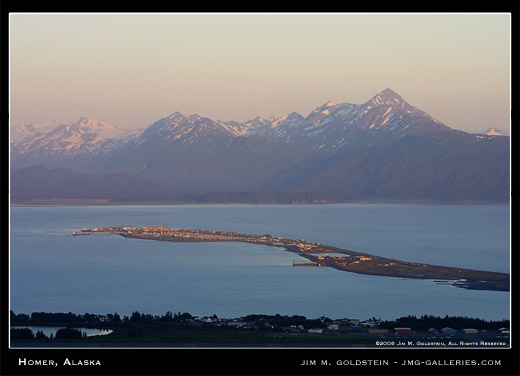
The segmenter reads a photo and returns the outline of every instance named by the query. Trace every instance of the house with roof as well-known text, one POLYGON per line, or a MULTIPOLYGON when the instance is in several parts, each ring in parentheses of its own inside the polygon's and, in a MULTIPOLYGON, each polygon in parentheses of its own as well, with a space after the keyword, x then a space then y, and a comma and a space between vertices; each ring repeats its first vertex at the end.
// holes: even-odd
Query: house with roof
POLYGON ((441 332, 444 334, 455 334, 456 332, 456 330, 452 328, 448 327, 444 327, 446 328, 441 329, 441 332))

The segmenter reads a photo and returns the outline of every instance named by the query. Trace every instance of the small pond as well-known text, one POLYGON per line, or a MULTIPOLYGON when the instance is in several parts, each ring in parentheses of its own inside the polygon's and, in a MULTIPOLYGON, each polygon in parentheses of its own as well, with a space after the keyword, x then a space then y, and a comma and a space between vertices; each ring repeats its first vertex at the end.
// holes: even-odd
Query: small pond
MULTIPOLYGON (((31 330, 35 335, 38 331, 42 331, 48 338, 52 334, 54 338, 57 331, 63 327, 56 327, 34 326, 15 326, 11 329, 20 329, 27 328, 31 330)), ((108 329, 84 328, 73 328, 79 330, 83 333, 86 333, 86 337, 105 335, 107 335, 113 332, 112 330, 108 329)))

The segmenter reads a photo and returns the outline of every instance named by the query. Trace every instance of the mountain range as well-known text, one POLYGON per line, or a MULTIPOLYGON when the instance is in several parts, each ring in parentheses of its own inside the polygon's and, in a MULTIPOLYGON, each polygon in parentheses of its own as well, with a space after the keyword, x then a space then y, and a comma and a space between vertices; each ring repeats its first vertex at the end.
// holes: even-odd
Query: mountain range
POLYGON ((352 200, 437 200, 460 201, 508 201, 510 193, 509 183, 510 139, 491 128, 487 134, 472 134, 453 129, 406 102, 401 96, 388 88, 361 104, 327 102, 313 110, 306 116, 293 112, 278 118, 265 119, 258 117, 247 122, 217 121, 195 114, 186 115, 176 112, 142 129, 129 131, 99 120, 83 118, 74 123, 59 121, 18 126, 11 129, 11 200, 20 201, 42 198, 107 198, 111 200, 158 200, 228 202, 338 202, 352 200))

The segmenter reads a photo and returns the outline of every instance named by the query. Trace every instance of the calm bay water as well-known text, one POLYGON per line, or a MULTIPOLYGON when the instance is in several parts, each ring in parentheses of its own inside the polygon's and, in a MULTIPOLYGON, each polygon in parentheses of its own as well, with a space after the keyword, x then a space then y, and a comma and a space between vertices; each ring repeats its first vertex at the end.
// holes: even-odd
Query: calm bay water
POLYGON ((15 313, 64 312, 130 315, 134 311, 162 315, 168 311, 189 313, 200 316, 216 314, 220 317, 237 317, 253 313, 299 315, 309 317, 393 319, 411 314, 458 315, 497 320, 509 318, 509 292, 473 291, 435 283, 431 281, 360 275, 327 268, 293 267, 291 263, 306 260, 279 248, 240 243, 175 243, 130 239, 112 235, 70 236, 81 228, 125 225, 138 227, 152 225, 191 229, 226 230, 255 234, 271 234, 287 238, 302 239, 401 260, 502 272, 510 272, 509 206, 497 204, 438 205, 416 204, 339 204, 335 205, 214 205, 178 206, 12 207, 10 215, 10 307, 15 313))

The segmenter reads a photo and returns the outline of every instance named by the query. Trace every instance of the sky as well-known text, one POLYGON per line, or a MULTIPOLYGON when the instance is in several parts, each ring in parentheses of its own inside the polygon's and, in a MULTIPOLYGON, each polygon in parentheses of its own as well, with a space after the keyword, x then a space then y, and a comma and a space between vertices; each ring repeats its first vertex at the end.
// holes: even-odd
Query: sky
POLYGON ((511 14, 505 13, 165 13, 11 13, 9 18, 10 120, 11 126, 64 119, 73 123, 83 116, 102 120, 127 129, 146 127, 176 111, 224 121, 233 120, 242 122, 257 117, 279 117, 294 111, 306 116, 315 108, 330 100, 337 103, 364 103, 387 87, 401 95, 407 102, 453 128, 471 132, 481 132, 492 126, 510 134, 511 14))

